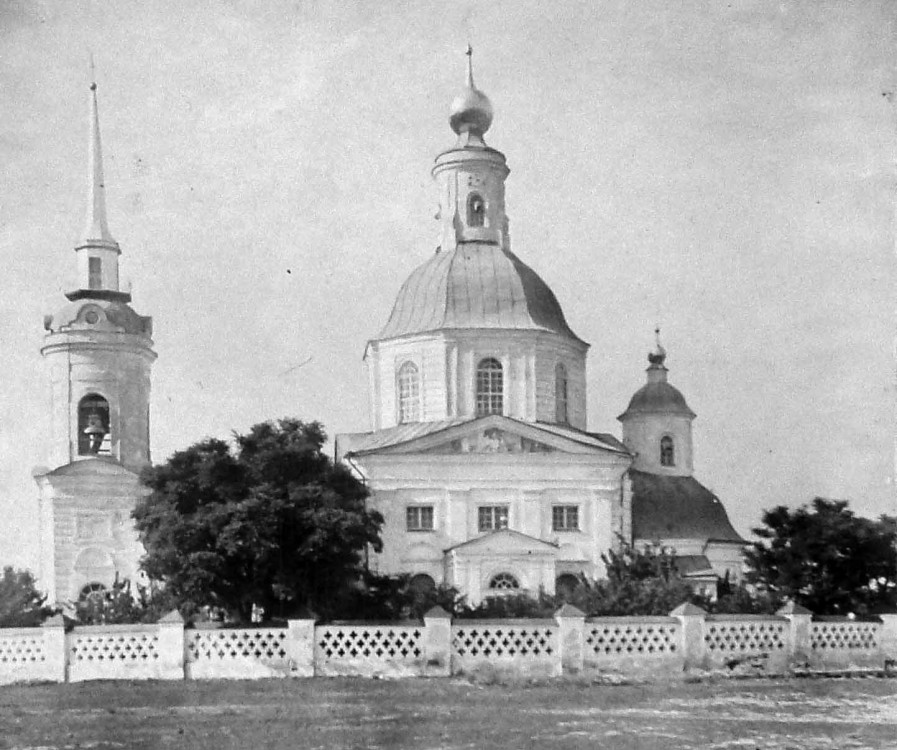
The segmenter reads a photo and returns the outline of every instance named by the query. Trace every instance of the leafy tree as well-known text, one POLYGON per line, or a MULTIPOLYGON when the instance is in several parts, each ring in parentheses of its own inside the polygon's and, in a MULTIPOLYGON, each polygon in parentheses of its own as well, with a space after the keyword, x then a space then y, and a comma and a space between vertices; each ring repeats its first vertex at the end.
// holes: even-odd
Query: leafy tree
MULTIPOLYGON (((117 577, 110 589, 94 592, 75 603, 75 619, 81 624, 87 625, 106 624, 153 623, 178 607, 174 597, 160 585, 152 583, 148 586, 138 584, 135 591, 128 579, 120 580, 117 577)), ((194 614, 188 610, 187 615, 194 614)))
POLYGON ((862 615, 897 608, 897 519, 886 516, 873 520, 857 516, 848 507, 848 502, 815 498, 809 508, 805 505, 794 510, 781 506, 765 511, 762 519, 764 526, 752 530, 762 541, 745 553, 749 568, 747 580, 765 594, 780 600, 791 599, 818 614, 836 614, 853 613, 862 615))
POLYGON ((708 603, 705 598, 695 594, 690 584, 679 576, 673 555, 666 550, 653 548, 638 549, 625 543, 619 551, 609 551, 601 556, 607 570, 607 579, 592 581, 582 576, 579 585, 566 600, 591 616, 665 615, 684 602, 690 601, 705 607, 708 603))
POLYGON ((253 605, 262 606, 267 616, 287 616, 307 608, 325 616, 332 611, 332 602, 360 579, 365 546, 380 551, 382 515, 366 508, 367 488, 344 467, 333 462, 321 451, 326 438, 321 424, 286 419, 254 425, 245 435, 235 434, 235 445, 209 438, 173 455, 165 464, 145 470, 143 481, 153 492, 135 508, 134 516, 139 536, 147 552, 142 566, 151 579, 162 583, 182 608, 220 607, 237 621, 250 621, 253 605))
POLYGON ((32 627, 40 625, 46 618, 58 611, 45 605, 46 597, 37 590, 34 578, 30 571, 16 569, 6 566, 0 579, 0 627, 32 627))
POLYGON ((438 605, 452 614, 464 607, 464 601, 456 589, 445 584, 424 590, 417 589, 411 584, 411 575, 385 576, 365 570, 359 580, 331 602, 329 615, 331 619, 358 620, 420 620, 427 611, 438 605))

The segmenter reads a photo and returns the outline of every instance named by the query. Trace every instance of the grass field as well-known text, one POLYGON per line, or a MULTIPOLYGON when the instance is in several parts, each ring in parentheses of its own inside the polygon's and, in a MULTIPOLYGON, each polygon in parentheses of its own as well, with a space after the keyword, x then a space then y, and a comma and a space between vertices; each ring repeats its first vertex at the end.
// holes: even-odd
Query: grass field
POLYGON ((897 748, 897 680, 861 679, 717 681, 687 684, 680 682, 640 686, 605 686, 563 682, 537 685, 479 685, 460 680, 421 680, 316 679, 245 682, 101 682, 0 688, 0 747, 23 749, 198 748, 262 750, 266 748, 477 748, 503 750, 530 748, 594 748, 651 750, 689 748, 729 750, 897 748))

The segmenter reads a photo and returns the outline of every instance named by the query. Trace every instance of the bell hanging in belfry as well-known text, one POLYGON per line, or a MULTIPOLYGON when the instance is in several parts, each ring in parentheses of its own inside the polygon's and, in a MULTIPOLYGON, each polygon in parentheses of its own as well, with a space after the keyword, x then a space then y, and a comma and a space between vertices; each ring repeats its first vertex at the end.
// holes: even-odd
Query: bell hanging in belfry
POLYGON ((107 432, 103 424, 102 417, 98 412, 94 411, 87 416, 87 425, 83 431, 88 437, 90 442, 89 447, 89 452, 95 454, 99 453, 103 441, 107 432))

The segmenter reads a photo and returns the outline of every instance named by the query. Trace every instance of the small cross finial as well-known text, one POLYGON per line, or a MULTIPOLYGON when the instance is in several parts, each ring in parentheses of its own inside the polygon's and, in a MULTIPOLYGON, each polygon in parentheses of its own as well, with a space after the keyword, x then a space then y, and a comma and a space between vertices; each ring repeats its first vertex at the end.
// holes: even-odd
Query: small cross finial
POLYGON ((475 88, 473 79, 472 66, 472 46, 468 42, 466 54, 467 58, 467 85, 471 88, 475 88))
POLYGON ((96 76, 94 57, 92 51, 88 50, 89 54, 90 82, 90 91, 97 91, 96 76))

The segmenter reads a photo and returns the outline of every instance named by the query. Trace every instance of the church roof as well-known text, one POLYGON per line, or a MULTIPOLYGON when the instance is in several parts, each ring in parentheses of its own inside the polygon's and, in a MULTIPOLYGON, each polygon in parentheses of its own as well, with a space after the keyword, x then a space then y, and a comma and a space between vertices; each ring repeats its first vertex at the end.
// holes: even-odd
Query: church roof
POLYGON ((731 524, 721 500, 691 476, 670 476, 630 470, 629 474, 632 481, 632 532, 635 539, 694 539, 746 543, 731 524))
POLYGON ((570 328, 554 293, 538 275, 511 252, 490 242, 461 242, 456 249, 446 252, 440 251, 414 271, 401 287, 389 319, 376 339, 385 339, 442 329, 475 328, 539 330, 554 332, 579 340, 570 328))
POLYGON ((649 382, 638 390, 633 396, 626 411, 617 418, 622 420, 635 414, 677 414, 693 418, 697 415, 689 408, 684 397, 680 391, 667 382, 649 382))

